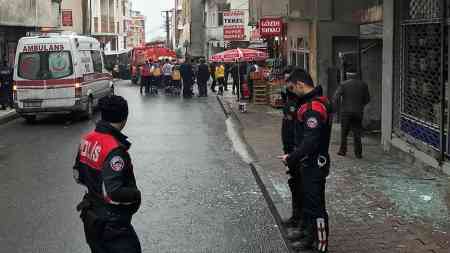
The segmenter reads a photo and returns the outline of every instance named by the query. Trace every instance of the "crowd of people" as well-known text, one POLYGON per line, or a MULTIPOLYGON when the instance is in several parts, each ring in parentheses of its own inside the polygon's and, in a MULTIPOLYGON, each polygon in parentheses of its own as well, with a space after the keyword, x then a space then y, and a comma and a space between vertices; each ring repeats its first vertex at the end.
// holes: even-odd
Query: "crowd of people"
POLYGON ((197 84, 198 97, 208 97, 208 90, 221 96, 225 91, 229 91, 230 76, 232 79, 232 94, 243 97, 243 84, 248 83, 249 99, 252 99, 253 83, 250 77, 250 73, 258 71, 259 67, 258 63, 254 62, 248 63, 244 62, 236 63, 217 63, 213 62, 209 63, 203 58, 193 62, 188 57, 183 63, 175 60, 160 60, 156 61, 149 59, 139 67, 139 74, 140 94, 158 95, 158 89, 164 89, 166 94, 177 95, 183 95, 184 98, 192 98, 194 95, 194 85, 197 84))

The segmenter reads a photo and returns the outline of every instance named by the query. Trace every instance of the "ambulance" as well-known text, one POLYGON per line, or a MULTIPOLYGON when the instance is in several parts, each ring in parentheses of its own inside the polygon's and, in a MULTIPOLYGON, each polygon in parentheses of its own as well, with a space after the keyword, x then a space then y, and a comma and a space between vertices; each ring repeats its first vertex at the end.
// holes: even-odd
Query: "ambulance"
POLYGON ((114 93, 114 84, 111 74, 106 71, 104 67, 102 53, 99 42, 94 38, 70 34, 43 34, 36 36, 21 38, 18 43, 15 60, 13 93, 15 109, 28 123, 36 120, 37 115, 44 114, 76 113, 80 113, 87 117, 91 118, 100 98, 107 96, 114 93))

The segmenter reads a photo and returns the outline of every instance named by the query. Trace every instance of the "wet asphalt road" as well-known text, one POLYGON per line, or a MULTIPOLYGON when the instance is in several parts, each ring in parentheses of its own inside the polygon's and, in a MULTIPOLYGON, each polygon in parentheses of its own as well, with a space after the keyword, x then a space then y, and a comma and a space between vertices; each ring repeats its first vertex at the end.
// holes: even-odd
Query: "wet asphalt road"
MULTIPOLYGON (((226 134, 225 118, 214 96, 185 100, 161 95, 157 97, 143 97, 138 94, 138 88, 127 82, 120 82, 117 93, 129 99, 130 115, 125 132, 133 144, 131 149, 138 185, 143 193, 143 203, 133 222, 145 252, 286 252, 282 239, 268 208, 249 168, 232 149, 231 143, 226 134)), ((35 125, 28 125, 21 119, 0 126, 0 203, 0 252, 17 253, 31 252, 60 253, 64 252, 79 253, 89 252, 84 240, 81 221, 74 208, 85 190, 73 182, 71 169, 80 136, 92 129, 95 121, 78 121, 66 125, 67 116, 45 118, 35 125)))

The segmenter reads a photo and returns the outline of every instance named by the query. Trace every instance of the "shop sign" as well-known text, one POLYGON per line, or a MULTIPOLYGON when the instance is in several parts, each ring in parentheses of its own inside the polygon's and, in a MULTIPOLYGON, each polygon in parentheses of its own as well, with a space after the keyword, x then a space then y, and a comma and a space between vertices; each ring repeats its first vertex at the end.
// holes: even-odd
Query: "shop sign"
POLYGON ((62 10, 62 15, 61 13, 62 19, 62 26, 69 26, 69 27, 73 26, 72 10, 62 10))
POLYGON ((242 11, 238 11, 234 10, 232 11, 227 11, 223 13, 224 25, 224 40, 228 41, 232 41, 245 40, 244 12, 242 11))
POLYGON ((272 37, 281 36, 282 34, 283 21, 282 18, 262 18, 259 23, 260 35, 265 38, 272 37))

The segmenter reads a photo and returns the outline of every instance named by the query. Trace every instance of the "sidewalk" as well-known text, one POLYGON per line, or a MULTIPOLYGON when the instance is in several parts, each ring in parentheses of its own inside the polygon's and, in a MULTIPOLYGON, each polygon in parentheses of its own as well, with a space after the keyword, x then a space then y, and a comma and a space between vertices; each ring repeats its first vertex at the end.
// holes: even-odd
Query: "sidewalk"
MULTIPOLYGON (((449 178, 442 174, 437 174, 401 161, 394 156, 383 152, 375 137, 367 137, 363 139, 364 153, 364 160, 354 160, 351 138, 349 140, 349 150, 347 158, 335 155, 339 144, 339 126, 335 124, 331 145, 332 169, 327 181, 327 206, 330 216, 330 253, 368 252, 423 252, 446 253, 450 252, 450 207, 449 178)), ((253 152, 265 185, 274 191, 269 191, 281 216, 288 217, 290 213, 290 194, 287 184, 286 170, 276 157, 282 153, 280 133, 282 116, 281 111, 267 106, 248 105, 248 113, 240 113, 235 98, 228 94, 219 100, 231 108, 231 113, 236 116, 242 127, 242 133, 253 152)))
POLYGON ((0 110, 0 124, 3 124, 12 120, 18 117, 18 116, 15 110, 9 109, 5 110, 0 110))

